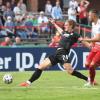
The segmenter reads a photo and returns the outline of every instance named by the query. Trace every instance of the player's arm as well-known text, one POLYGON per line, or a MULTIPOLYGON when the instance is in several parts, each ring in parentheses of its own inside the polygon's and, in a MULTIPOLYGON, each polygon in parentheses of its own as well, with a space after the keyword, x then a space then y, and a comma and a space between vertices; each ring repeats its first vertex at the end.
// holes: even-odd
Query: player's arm
POLYGON ((100 33, 95 36, 96 37, 90 38, 84 38, 80 41, 91 42, 100 42, 100 33))
POLYGON ((63 32, 63 29, 58 26, 55 22, 56 21, 52 19, 48 20, 51 22, 60 34, 64 33, 63 32))
POLYGON ((91 49, 92 45, 91 43, 84 41, 80 42, 86 47, 90 49, 91 49))
POLYGON ((83 41, 83 38, 81 36, 78 40, 86 47, 90 49, 91 49, 92 45, 92 43, 91 42, 83 41))

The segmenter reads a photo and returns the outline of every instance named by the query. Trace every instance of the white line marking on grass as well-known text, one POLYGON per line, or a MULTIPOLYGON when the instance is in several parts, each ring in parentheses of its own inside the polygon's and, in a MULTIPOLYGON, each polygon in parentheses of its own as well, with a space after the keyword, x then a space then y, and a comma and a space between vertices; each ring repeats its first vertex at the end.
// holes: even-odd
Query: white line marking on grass
POLYGON ((35 89, 39 88, 42 89, 46 88, 47 89, 51 89, 56 88, 54 89, 59 89, 70 88, 68 87, 45 87, 47 86, 43 87, 36 87, 38 86, 34 87, 35 86, 31 87, 33 86, 27 87, 22 87, 18 86, 20 87, 17 86, 15 87, 0 87, 0 89, 25 89, 23 88, 35 89))
POLYGON ((92 87, 82 87, 74 86, 71 88, 76 89, 83 90, 81 89, 86 90, 98 90, 100 88, 92 87))
POLYGON ((73 89, 86 90, 98 90, 100 88, 92 87, 87 88, 89 87, 80 87, 76 86, 66 87, 61 86, 55 87, 51 86, 53 87, 45 87, 47 86, 43 87, 39 87, 37 86, 33 87, 35 86, 25 87, 16 86, 14 87, 9 87, 5 86, 7 87, 0 87, 0 90, 7 90, 12 89, 10 90, 15 89, 15 90, 18 89, 73 89))

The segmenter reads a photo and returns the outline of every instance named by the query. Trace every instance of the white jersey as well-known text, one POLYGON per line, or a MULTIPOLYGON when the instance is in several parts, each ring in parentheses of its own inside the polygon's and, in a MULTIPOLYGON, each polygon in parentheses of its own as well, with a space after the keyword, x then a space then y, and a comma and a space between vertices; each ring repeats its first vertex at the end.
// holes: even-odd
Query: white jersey
MULTIPOLYGON (((92 37, 95 37, 97 35, 95 34, 100 34, 100 20, 99 18, 96 24, 94 23, 92 23, 92 37)), ((100 42, 96 42, 95 44, 99 44, 100 46, 100 42)))
POLYGON ((69 8, 68 11, 68 19, 70 20, 74 20, 76 23, 76 10, 72 8, 69 8))

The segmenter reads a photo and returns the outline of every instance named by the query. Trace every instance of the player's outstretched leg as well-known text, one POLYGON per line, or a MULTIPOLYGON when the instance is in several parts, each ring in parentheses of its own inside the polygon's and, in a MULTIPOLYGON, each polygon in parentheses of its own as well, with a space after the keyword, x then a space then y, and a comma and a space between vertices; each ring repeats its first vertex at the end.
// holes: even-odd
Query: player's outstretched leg
POLYGON ((70 74, 78 78, 82 79, 86 81, 88 81, 88 77, 87 77, 79 72, 74 70, 73 69, 70 63, 66 63, 63 65, 66 71, 70 74))
POLYGON ((31 83, 38 79, 41 75, 42 74, 42 70, 37 68, 29 80, 20 84, 20 86, 26 87, 31 85, 31 83))
POLYGON ((72 73, 72 75, 77 77, 78 78, 82 79, 86 81, 88 81, 88 77, 87 77, 81 73, 77 71, 74 70, 72 73))
POLYGON ((39 79, 41 75, 43 70, 48 67, 52 66, 51 61, 50 62, 49 58, 46 58, 39 66, 35 71, 29 80, 20 84, 20 86, 25 87, 27 87, 31 85, 31 83, 32 83, 38 79, 38 77, 39 79))

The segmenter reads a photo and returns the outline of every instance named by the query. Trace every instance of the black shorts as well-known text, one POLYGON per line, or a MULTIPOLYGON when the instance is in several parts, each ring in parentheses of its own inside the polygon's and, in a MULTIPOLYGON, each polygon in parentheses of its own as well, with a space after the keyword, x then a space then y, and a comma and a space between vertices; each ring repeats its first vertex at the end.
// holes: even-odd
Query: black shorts
POLYGON ((68 58, 69 50, 63 49, 64 48, 59 48, 55 51, 57 52, 53 55, 49 56, 50 62, 51 60, 52 65, 57 65, 55 64, 60 63, 62 65, 65 63, 70 63, 69 56, 68 58))

